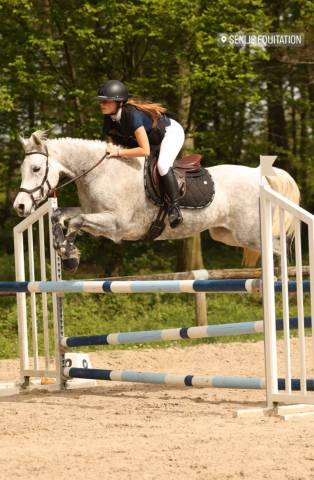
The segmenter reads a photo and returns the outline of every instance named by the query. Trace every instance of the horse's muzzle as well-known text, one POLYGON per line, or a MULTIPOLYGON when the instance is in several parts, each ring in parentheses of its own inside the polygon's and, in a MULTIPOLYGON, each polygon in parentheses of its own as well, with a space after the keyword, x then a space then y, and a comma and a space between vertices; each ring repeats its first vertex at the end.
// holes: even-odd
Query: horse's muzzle
POLYGON ((27 217, 34 209, 32 208, 32 204, 29 198, 24 194, 19 193, 15 199, 13 206, 19 217, 27 217))
POLYGON ((18 204, 15 208, 15 209, 17 213, 20 217, 25 217, 25 205, 23 204, 18 204))

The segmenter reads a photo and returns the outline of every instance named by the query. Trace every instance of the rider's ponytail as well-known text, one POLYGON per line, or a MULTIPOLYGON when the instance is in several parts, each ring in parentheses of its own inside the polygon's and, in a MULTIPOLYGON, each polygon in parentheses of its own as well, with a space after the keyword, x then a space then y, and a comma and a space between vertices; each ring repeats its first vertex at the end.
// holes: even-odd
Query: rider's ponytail
POLYGON ((153 127, 157 127, 157 122, 161 115, 165 113, 168 110, 159 103, 156 103, 148 101, 146 101, 134 98, 130 98, 132 99, 128 99, 127 104, 130 104, 143 111, 150 116, 153 121, 153 127))

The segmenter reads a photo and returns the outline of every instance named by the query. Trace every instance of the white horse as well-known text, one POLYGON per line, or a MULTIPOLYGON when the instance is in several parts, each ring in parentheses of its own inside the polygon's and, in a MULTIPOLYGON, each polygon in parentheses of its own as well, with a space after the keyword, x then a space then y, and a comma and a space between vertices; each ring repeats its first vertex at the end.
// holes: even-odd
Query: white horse
MULTIPOLYGON (((98 166, 75 181, 80 201, 81 207, 58 209, 55 218, 55 224, 67 228, 66 237, 56 229, 57 237, 55 244, 58 252, 64 260, 76 258, 74 264, 70 262, 70 269, 78 265, 79 253, 74 244, 75 235, 81 230, 96 236, 103 236, 117 242, 124 240, 138 240, 143 238, 157 214, 158 208, 146 197, 143 179, 144 157, 138 158, 105 158, 98 166)), ((212 238, 228 245, 244 248, 244 256, 248 265, 252 259, 257 260, 260 249, 259 191, 260 177, 260 169, 234 165, 220 165, 208 168, 215 185, 215 195, 211 204, 203 209, 183 209, 183 224, 172 230, 167 222, 164 232, 156 240, 180 239, 189 237, 208 229, 212 238)), ((107 143, 99 141, 65 138, 47 140, 47 132, 36 131, 27 139, 20 137, 25 153, 25 158, 21 166, 22 181, 20 190, 14 202, 14 207, 20 216, 27 216, 41 203, 58 184, 61 175, 73 178, 91 169, 106 153, 107 143)), ((294 202, 299 204, 300 194, 297 184, 288 173, 276 168, 277 176, 268 179, 273 189, 279 192, 294 202)), ((286 230, 289 237, 293 236, 293 219, 286 214, 286 230)), ((278 235, 279 222, 274 221, 274 236, 278 235)))

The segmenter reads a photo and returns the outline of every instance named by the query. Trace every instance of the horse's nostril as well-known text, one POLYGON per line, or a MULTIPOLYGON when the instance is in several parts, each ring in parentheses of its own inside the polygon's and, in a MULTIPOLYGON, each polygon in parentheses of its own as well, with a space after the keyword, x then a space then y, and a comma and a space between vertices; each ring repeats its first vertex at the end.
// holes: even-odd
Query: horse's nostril
POLYGON ((25 208, 24 204, 18 204, 18 209, 20 212, 24 212, 24 208, 25 208))

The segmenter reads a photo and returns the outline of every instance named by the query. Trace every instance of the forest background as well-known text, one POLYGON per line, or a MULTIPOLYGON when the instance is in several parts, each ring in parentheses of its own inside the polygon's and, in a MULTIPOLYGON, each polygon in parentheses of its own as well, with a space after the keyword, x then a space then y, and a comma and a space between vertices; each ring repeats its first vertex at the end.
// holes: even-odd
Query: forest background
MULTIPOLYGON (((204 154, 204 165, 209 166, 224 163, 235 163, 257 167, 260 154, 278 155, 278 164, 289 171, 296 179, 302 190, 302 204, 312 212, 314 205, 313 145, 314 125, 314 3, 309 0, 220 0, 216 1, 190 0, 127 0, 120 1, 45 0, 0 0, 1 75, 0 80, 0 228, 2 253, 12 253, 12 227, 18 220, 11 207, 20 181, 19 166, 24 156, 17 138, 18 134, 30 135, 33 130, 55 126, 53 135, 96 139, 101 138, 102 121, 98 105, 93 99, 99 85, 108 79, 116 78, 126 83, 132 95, 161 102, 177 114, 186 131, 185 151, 196 151, 204 154), (218 33, 257 33, 273 32, 288 33, 302 33, 306 41, 303 47, 281 47, 257 48, 221 44, 217 39, 218 33)), ((95 241, 86 235, 80 240, 85 262, 99 265, 104 275, 130 273, 124 260, 147 252, 167 252, 166 246, 131 243, 118 246, 103 239, 95 241)), ((170 249, 177 259, 173 267, 180 270, 202 266, 200 243, 194 242, 175 242, 170 249)), ((59 196, 61 204, 77 205, 75 190, 70 188, 59 196)), ((209 243, 208 234, 203 236, 209 243)))

